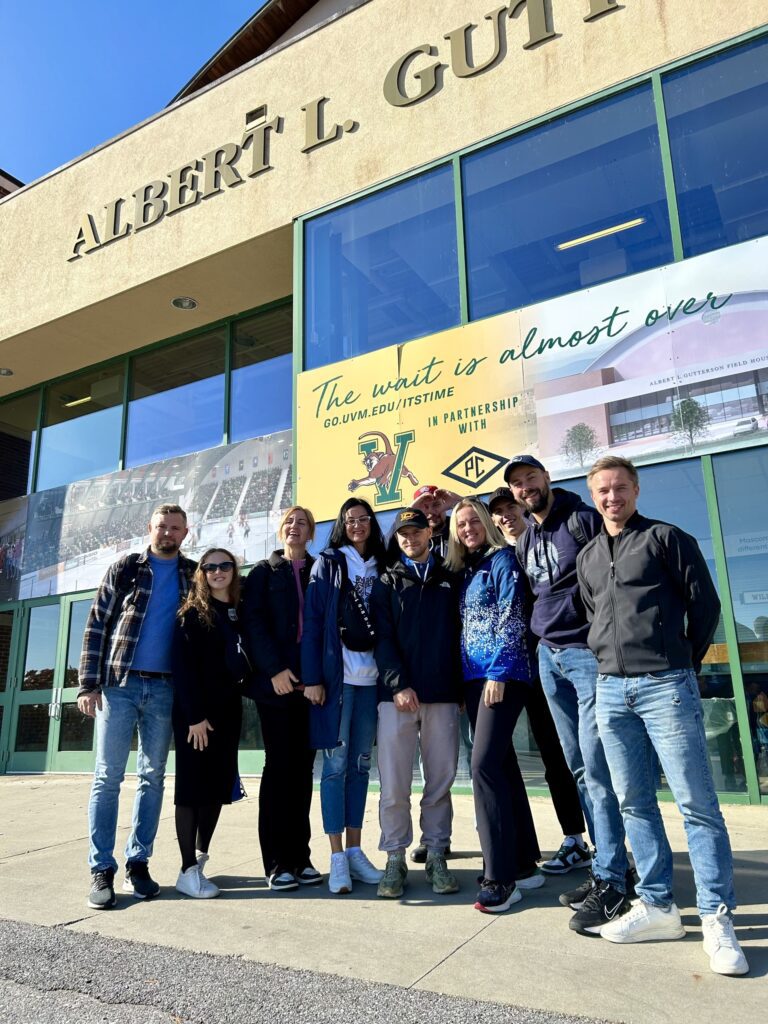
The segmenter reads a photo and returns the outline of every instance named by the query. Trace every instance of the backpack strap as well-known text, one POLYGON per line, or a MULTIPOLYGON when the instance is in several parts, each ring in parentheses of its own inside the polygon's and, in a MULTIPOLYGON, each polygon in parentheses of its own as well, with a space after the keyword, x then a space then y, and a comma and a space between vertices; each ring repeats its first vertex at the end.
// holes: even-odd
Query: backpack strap
POLYGON ((567 521, 567 529, 580 548, 586 546, 590 539, 587 535, 579 515, 578 508, 571 513, 567 521))

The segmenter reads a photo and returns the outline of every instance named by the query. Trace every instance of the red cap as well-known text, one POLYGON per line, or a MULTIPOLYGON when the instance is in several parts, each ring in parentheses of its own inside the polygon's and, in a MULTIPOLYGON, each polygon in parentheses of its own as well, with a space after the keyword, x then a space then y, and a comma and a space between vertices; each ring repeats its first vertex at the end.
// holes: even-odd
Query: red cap
POLYGON ((414 492, 413 501, 415 502, 426 496, 432 496, 437 492, 438 488, 436 485, 422 485, 414 492))

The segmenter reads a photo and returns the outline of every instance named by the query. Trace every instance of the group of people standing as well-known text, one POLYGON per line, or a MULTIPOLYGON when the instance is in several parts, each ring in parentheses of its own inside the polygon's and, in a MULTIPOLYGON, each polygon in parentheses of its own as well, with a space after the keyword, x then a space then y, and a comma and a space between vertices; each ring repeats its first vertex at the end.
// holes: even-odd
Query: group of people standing
POLYGON ((257 701, 266 758, 259 792, 259 837, 268 887, 284 892, 324 881, 310 859, 310 810, 315 752, 322 751, 320 794, 323 827, 330 844, 329 890, 348 894, 356 881, 375 885, 380 898, 400 898, 408 883, 407 849, 412 845, 411 786, 417 749, 423 776, 419 849, 428 882, 437 895, 457 893, 459 883, 447 864, 462 712, 469 718, 475 815, 484 864, 474 906, 485 913, 505 912, 550 875, 587 868, 585 882, 560 896, 575 932, 623 942, 680 938, 684 933, 672 891, 672 857, 655 797, 659 762, 684 817, 706 949, 715 972, 740 975, 749 969, 731 923, 734 898, 732 856, 708 761, 696 677, 718 621, 719 601, 697 542, 677 528, 637 513, 638 477, 633 464, 615 456, 598 460, 587 477, 595 508, 552 484, 543 464, 528 454, 510 460, 501 487, 485 502, 422 486, 398 516, 387 544, 370 504, 354 495, 342 504, 325 549, 314 559, 307 550, 316 529, 311 511, 298 505, 285 510, 277 532, 282 547, 241 580, 236 560, 227 550, 209 549, 196 567, 178 551, 186 533, 186 514, 177 506, 160 506, 151 517, 149 550, 122 558, 109 569, 92 608, 84 639, 79 705, 96 719, 97 757, 90 807, 92 908, 114 906, 116 804, 135 726, 139 732, 138 785, 123 888, 141 899, 158 894, 147 867, 159 820, 165 763, 172 732, 176 748, 176 829, 182 861, 176 889, 199 899, 219 892, 204 871, 220 810, 238 794, 237 756, 242 695, 257 701), (543 862, 512 736, 523 709, 540 750, 564 840, 555 855, 543 862), (380 778, 380 850, 387 854, 384 869, 375 868, 361 846, 373 742, 380 778), (636 873, 630 868, 624 839, 633 847, 636 873))

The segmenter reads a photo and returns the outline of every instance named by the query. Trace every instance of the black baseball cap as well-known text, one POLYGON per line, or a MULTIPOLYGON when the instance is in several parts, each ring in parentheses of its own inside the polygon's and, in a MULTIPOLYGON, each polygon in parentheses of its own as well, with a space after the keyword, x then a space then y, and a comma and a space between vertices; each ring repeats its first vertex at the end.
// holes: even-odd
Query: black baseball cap
POLYGON ((512 494, 508 487, 499 487, 491 494, 487 500, 488 507, 491 512, 493 512, 493 506, 501 501, 516 503, 512 494))
POLYGON ((409 507, 399 512, 394 524, 393 532, 396 532, 403 527, 415 527, 419 529, 424 529, 429 528, 429 522, 424 512, 417 508, 409 507))
POLYGON ((534 457, 529 455, 517 455, 510 460, 505 467, 504 472, 504 479, 508 484, 509 478, 509 474, 512 469, 519 465, 526 465, 546 472, 545 466, 538 460, 534 457))

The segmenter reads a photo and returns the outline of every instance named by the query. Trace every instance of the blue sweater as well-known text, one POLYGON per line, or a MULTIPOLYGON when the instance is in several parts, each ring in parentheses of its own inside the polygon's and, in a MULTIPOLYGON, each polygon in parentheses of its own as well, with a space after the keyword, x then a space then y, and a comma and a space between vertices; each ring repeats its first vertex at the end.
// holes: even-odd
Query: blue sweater
POLYGON ((526 585, 514 552, 507 548, 486 556, 475 566, 466 569, 461 594, 462 635, 461 640, 463 674, 465 681, 482 679, 502 682, 517 681, 531 683, 533 679, 528 643, 525 607, 526 597, 526 585))

